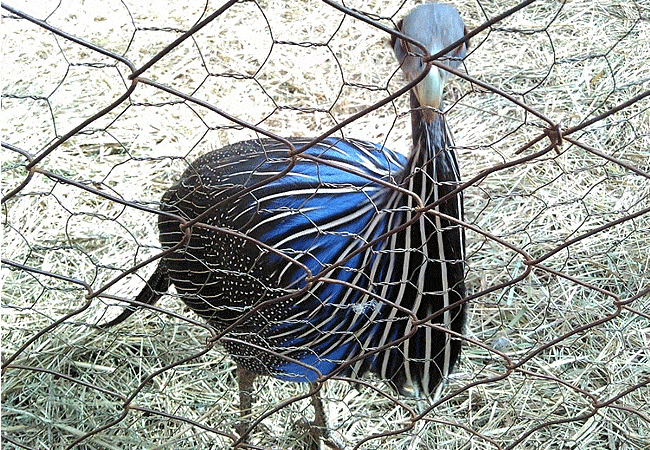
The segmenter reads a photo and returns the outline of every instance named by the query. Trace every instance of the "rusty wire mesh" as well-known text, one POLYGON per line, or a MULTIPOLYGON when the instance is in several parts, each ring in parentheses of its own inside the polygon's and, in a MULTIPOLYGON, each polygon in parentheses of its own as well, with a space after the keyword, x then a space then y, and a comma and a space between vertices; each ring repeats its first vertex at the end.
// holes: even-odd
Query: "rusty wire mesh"
MULTIPOLYGON (((209 337, 213 334, 171 295, 112 330, 98 330, 92 326, 111 317, 140 290, 161 251, 155 234, 156 208, 163 192, 194 158, 214 148, 269 133, 281 136, 343 135, 378 142, 407 153, 410 149, 408 105, 404 97, 391 98, 405 83, 386 43, 389 34, 372 23, 389 28, 414 5, 400 0, 346 2, 347 9, 328 2, 234 1, 218 4, 178 0, 147 5, 116 1, 38 4, 4 5, 3 147, 2 444, 7 448, 178 448, 230 448, 237 440, 238 401, 232 361, 209 337)), ((322 390, 332 432, 348 448, 381 449, 586 448, 611 449, 650 449, 650 174, 650 76, 645 55, 650 53, 650 5, 646 2, 589 1, 516 3, 455 1, 470 30, 477 30, 463 72, 447 87, 447 114, 465 182, 468 250, 467 275, 471 313, 461 362, 435 404, 397 397, 375 379, 354 386, 335 377, 322 390)), ((299 420, 312 418, 305 386, 265 378, 255 386, 255 415, 261 422, 252 434, 250 448, 301 448, 299 420)))

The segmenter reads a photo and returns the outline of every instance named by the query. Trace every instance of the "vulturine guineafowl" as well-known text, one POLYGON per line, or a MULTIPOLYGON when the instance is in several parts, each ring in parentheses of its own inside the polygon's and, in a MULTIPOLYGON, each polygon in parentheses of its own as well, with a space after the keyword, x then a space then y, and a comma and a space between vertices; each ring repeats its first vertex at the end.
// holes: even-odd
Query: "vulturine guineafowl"
MULTIPOLYGON (((242 414, 250 413, 250 389, 255 374, 269 375, 288 381, 315 382, 332 373, 355 378, 371 371, 401 392, 430 398, 458 359, 462 342, 440 328, 461 334, 466 315, 464 273, 464 229, 457 221, 463 218, 463 192, 454 192, 460 184, 459 166, 441 112, 443 87, 449 73, 433 64, 428 73, 411 91, 413 147, 408 158, 374 143, 329 137, 292 157, 286 143, 263 139, 241 142, 200 156, 163 196, 158 224, 163 248, 177 248, 160 259, 158 267, 137 300, 151 305, 173 284, 181 299, 195 312, 219 330, 227 330, 222 343, 238 364, 242 414), (199 217, 189 228, 184 224, 199 217)), ((416 79, 428 65, 424 59, 464 37, 465 27, 455 8, 444 4, 426 4, 415 8, 399 23, 398 30, 424 47, 393 36, 392 43, 397 59, 409 82, 416 79)), ((464 42, 440 59, 449 67, 459 67, 468 47, 464 42)), ((315 397, 316 423, 324 427, 325 419, 319 400, 315 397)), ((301 150, 310 139, 289 139, 294 148, 301 150)), ((120 322, 133 312, 132 306, 107 326, 120 322)))

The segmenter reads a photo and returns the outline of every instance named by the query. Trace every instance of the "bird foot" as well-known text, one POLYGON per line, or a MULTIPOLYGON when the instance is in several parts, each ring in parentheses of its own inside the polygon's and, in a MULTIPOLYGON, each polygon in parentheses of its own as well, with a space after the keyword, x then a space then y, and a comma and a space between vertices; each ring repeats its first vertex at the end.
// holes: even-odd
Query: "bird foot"
POLYGON ((303 438, 306 442, 309 450, 345 450, 345 447, 331 435, 330 430, 326 427, 321 426, 314 422, 301 419, 296 424, 299 429, 303 430, 303 438))
POLYGON ((254 430, 264 433, 268 431, 267 427, 263 424, 257 424, 254 428, 250 428, 253 422, 251 419, 245 419, 243 418, 238 421, 232 425, 233 428, 240 438, 240 442, 245 443, 249 443, 254 430))
POLYGON ((244 421, 242 420, 234 425, 233 427, 237 433, 240 437, 243 437, 243 441, 246 442, 247 438, 250 433, 249 432, 250 425, 249 421, 244 421))

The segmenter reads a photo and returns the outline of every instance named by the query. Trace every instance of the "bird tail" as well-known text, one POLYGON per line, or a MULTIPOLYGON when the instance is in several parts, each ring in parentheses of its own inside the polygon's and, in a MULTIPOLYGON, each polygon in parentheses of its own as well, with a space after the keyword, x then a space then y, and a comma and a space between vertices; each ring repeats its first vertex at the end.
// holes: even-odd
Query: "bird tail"
POLYGON ((136 298, 134 304, 126 306, 125 310, 113 320, 98 326, 99 328, 106 329, 114 326, 122 322, 128 318, 139 309, 138 304, 153 305, 168 289, 170 285, 170 279, 165 261, 161 261, 158 266, 136 298))

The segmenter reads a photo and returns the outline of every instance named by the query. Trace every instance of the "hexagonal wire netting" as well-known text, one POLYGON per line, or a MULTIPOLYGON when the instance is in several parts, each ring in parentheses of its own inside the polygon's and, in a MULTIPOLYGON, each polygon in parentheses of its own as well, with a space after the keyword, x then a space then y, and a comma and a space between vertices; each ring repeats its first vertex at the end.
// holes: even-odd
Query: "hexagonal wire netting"
MULTIPOLYGON (((299 422, 312 419, 308 386, 260 376, 254 386, 253 427, 246 443, 236 433, 239 400, 233 362, 220 345, 219 333, 195 317, 171 291, 155 307, 143 308, 114 329, 96 329, 135 298, 162 255, 155 225, 162 194, 197 156, 235 142, 267 136, 355 136, 408 154, 411 148, 408 98, 399 91, 408 86, 387 42, 395 25, 415 4, 401 0, 335 2, 262 0, 218 2, 63 1, 4 5, 3 138, 2 442, 5 448, 64 449, 309 448, 299 422)), ((470 51, 460 71, 447 86, 445 112, 462 172, 467 240, 466 279, 470 312, 460 362, 436 400, 417 400, 396 395, 377 378, 365 377, 353 385, 335 374, 318 380, 332 438, 342 447, 371 449, 650 448, 650 256, 650 132, 648 56, 650 49, 650 4, 640 1, 504 2, 460 0, 454 2, 470 31, 470 51)))

